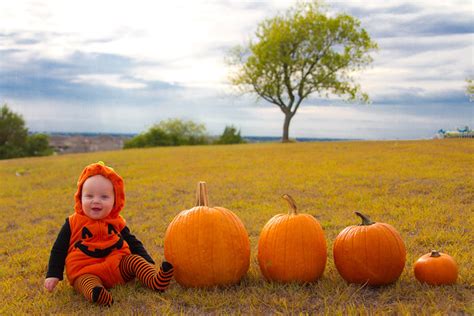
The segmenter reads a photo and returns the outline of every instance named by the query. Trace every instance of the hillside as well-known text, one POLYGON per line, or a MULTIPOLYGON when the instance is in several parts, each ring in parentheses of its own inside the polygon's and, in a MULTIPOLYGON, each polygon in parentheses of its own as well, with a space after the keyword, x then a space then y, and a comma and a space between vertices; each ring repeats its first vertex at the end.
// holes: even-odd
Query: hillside
POLYGON ((340 313, 375 312, 425 314, 442 313, 473 313, 474 289, 474 216, 474 142, 470 140, 455 139, 431 141, 344 142, 180 147, 116 151, 0 161, 0 228, 2 235, 0 246, 0 290, 4 302, 0 307, 0 314, 97 313, 105 310, 87 303, 63 281, 52 295, 42 289, 50 249, 64 220, 72 211, 76 180, 85 165, 102 160, 119 172, 125 180, 127 203, 122 213, 133 233, 139 237, 156 262, 163 258, 163 238, 166 227, 179 211, 193 207, 197 182, 202 180, 208 183, 210 205, 225 207, 235 212, 246 226, 251 242, 251 268, 241 284, 233 287, 207 290, 184 289, 175 283, 162 295, 151 292, 136 282, 111 289, 116 303, 106 312, 115 314, 148 313, 262 313, 340 313), (258 236, 262 227, 273 215, 288 211, 288 205, 279 197, 285 193, 292 195, 301 211, 316 216, 324 229, 328 247, 328 261, 322 279, 311 285, 284 285, 267 283, 261 276, 256 260, 258 236), (404 272, 396 284, 375 288, 346 284, 336 271, 332 257, 332 247, 335 237, 345 226, 359 224, 355 209, 367 213, 373 220, 391 224, 400 232, 407 249, 407 261, 404 272), (434 248, 452 254, 459 266, 459 281, 455 286, 431 287, 418 283, 413 276, 413 261, 434 248))

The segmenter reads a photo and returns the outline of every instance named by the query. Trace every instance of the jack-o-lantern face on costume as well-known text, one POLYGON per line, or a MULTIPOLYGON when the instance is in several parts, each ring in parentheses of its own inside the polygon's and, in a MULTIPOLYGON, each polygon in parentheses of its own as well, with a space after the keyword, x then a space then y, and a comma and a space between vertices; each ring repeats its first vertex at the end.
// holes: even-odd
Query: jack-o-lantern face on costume
POLYGON ((74 247, 79 249, 86 255, 90 257, 97 258, 103 258, 109 255, 113 250, 117 249, 121 249, 124 243, 122 236, 118 233, 112 224, 107 224, 107 231, 105 231, 103 225, 99 225, 91 224, 93 225, 83 226, 81 234, 82 239, 78 241, 74 244, 74 247), (96 245, 99 238, 104 246, 103 248, 96 248, 93 250, 89 249, 92 248, 96 245))

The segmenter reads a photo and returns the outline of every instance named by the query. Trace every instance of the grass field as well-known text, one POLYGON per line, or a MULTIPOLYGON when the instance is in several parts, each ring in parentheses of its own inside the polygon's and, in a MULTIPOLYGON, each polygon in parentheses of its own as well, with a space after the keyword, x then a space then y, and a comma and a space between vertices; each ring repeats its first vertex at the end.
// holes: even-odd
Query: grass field
POLYGON ((182 147, 134 150, 0 161, 0 290, 2 301, 0 314, 41 314, 45 313, 82 314, 105 312, 114 314, 149 313, 187 313, 290 314, 303 312, 331 314, 380 313, 419 314, 474 314, 474 140, 437 140, 432 141, 344 142, 182 147), (201 180, 208 182, 210 204, 231 209, 240 217, 248 231, 252 249, 250 271, 238 286, 206 290, 184 289, 174 282, 165 294, 157 294, 134 282, 111 289, 116 303, 109 309, 97 307, 88 303, 65 282, 61 283, 51 295, 42 288, 51 246, 65 218, 72 213, 75 184, 84 166, 102 159, 123 176, 126 186, 127 203, 122 213, 132 231, 144 244, 156 261, 161 261, 163 254, 163 238, 166 227, 178 212, 194 206, 196 183, 201 180), (324 228, 328 246, 328 260, 323 277, 317 283, 302 285, 285 285, 268 283, 262 278, 256 261, 258 236, 263 225, 274 215, 288 210, 287 203, 279 197, 284 193, 292 195, 301 211, 315 215, 324 228), (389 223, 398 229, 407 246, 407 263, 400 279, 393 285, 375 288, 347 284, 338 274, 332 258, 332 245, 337 234, 346 226, 360 223, 353 210, 365 211, 373 220, 389 223), (459 266, 459 282, 454 286, 432 287, 420 284, 413 277, 413 261, 433 248, 452 254, 459 266))

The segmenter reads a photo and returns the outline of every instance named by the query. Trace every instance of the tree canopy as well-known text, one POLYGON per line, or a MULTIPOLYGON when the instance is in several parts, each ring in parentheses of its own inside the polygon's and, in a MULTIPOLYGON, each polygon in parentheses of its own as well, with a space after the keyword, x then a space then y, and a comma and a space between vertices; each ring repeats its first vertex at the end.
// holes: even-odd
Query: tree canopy
POLYGON ((308 3, 300 3, 283 14, 264 20, 258 25, 255 35, 256 39, 243 46, 236 46, 230 53, 229 63, 233 71, 230 76, 231 83, 245 92, 254 93, 259 97, 279 107, 285 116, 282 141, 289 141, 289 128, 290 122, 305 99, 314 94, 325 97, 332 95, 344 97, 348 100, 368 101, 368 95, 363 93, 353 77, 354 72, 363 68, 373 61, 369 53, 377 49, 377 45, 361 25, 360 21, 353 17, 343 13, 330 17, 319 0, 308 3))
POLYGON ((241 133, 241 131, 236 129, 236 127, 232 125, 230 126, 226 126, 222 135, 217 139, 216 143, 219 144, 236 144, 245 143, 246 141, 242 138, 241 133))
POLYGON ((198 124, 192 121, 185 121, 178 119, 168 119, 154 125, 147 131, 136 136, 124 144, 124 148, 150 147, 161 146, 170 146, 191 145, 208 144, 208 137, 206 133, 206 127, 202 124, 198 124))
POLYGON ((52 154, 52 150, 49 146, 49 139, 47 135, 41 134, 35 134, 29 135, 23 117, 20 115, 11 111, 5 103, 0 110, 0 159, 5 159, 29 156, 43 156, 52 154))

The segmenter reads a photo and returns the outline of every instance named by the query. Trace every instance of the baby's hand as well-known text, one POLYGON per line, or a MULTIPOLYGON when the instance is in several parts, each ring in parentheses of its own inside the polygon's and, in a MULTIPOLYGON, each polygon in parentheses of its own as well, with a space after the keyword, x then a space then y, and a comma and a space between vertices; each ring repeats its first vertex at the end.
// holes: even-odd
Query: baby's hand
POLYGON ((51 277, 45 279, 44 286, 49 292, 52 292, 54 288, 55 288, 59 281, 59 278, 51 277))

